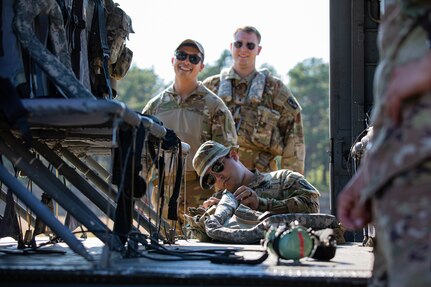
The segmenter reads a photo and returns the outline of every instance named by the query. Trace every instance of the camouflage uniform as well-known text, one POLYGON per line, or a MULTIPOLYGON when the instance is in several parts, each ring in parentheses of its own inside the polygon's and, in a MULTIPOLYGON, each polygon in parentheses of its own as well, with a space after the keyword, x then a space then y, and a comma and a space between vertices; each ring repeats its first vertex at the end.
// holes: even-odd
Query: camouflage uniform
MULTIPOLYGON (((200 205, 211 195, 210 191, 205 191, 201 189, 199 182, 199 178, 194 170, 191 162, 197 150, 202 143, 208 140, 214 140, 226 145, 235 145, 237 140, 234 124, 232 116, 224 103, 210 91, 200 83, 198 87, 183 103, 180 97, 175 91, 172 85, 155 97, 150 100, 143 110, 143 113, 153 115, 160 119, 166 127, 174 130, 180 140, 189 144, 191 148, 186 163, 186 200, 184 200, 184 188, 181 189, 179 200, 179 211, 180 219, 183 223, 183 218, 184 210, 188 210, 188 207, 196 207, 200 205)), ((156 208, 158 200, 157 192, 153 192, 152 204, 156 208)), ((172 188, 165 188, 169 191, 172 188)), ((166 197, 171 197, 167 193, 166 197)), ((164 202, 169 202, 166 198, 164 202)))
POLYGON ((242 161, 247 168, 252 169, 256 168, 263 171, 278 170, 274 160, 275 156, 281 156, 281 168, 286 168, 304 174, 305 149, 300 105, 290 91, 281 81, 270 74, 266 69, 256 72, 245 79, 241 79, 232 68, 222 71, 220 75, 209 77, 203 83, 221 98, 229 108, 234 118, 238 135, 239 154, 242 161))
POLYGON ((193 236, 202 241, 209 241, 216 240, 229 243, 255 243, 264 238, 265 232, 271 226, 287 225, 291 222, 296 221, 303 226, 315 230, 319 230, 329 228, 333 229, 336 239, 339 244, 344 242, 343 236, 344 232, 334 215, 311 213, 294 213, 274 215, 261 221, 259 217, 263 214, 239 203, 232 193, 225 191, 221 193, 221 199, 217 206, 213 206, 204 212, 195 211, 197 215, 193 217, 187 216, 187 220, 189 224, 188 228, 193 236))
MULTIPOLYGON (((288 170, 280 170, 268 173, 261 173, 257 170, 248 175, 249 181, 240 183, 252 189, 257 196, 258 204, 256 211, 240 203, 231 192, 226 190, 218 192, 212 196, 220 199, 216 208, 212 207, 206 210, 203 208, 191 209, 192 216, 187 216, 187 228, 191 235, 203 241, 214 239, 225 242, 246 243, 253 243, 263 238, 265 227, 269 224, 277 224, 287 223, 300 218, 300 223, 314 228, 331 223, 326 220, 328 216, 318 214, 320 193, 299 173, 288 170), (261 216, 267 212, 280 215, 277 219, 261 221, 261 216)), ((218 160, 231 152, 233 147, 227 147, 213 141, 207 141, 200 146, 193 159, 193 165, 198 174, 202 179, 202 187, 211 188, 211 182, 207 178, 207 171, 218 160)), ((337 223, 334 227, 340 229, 337 234, 342 235, 343 232, 337 223)), ((237 168, 246 169, 241 163, 237 168)), ((328 228, 329 224, 323 227, 328 228)))
MULTIPOLYGON (((269 211, 275 214, 296 213, 315 213, 319 212, 319 200, 320 194, 318 190, 313 186, 299 173, 288 170, 280 170, 267 173, 262 173, 256 170, 254 179, 250 184, 246 185, 255 191, 259 201, 257 211, 264 212, 269 211)), ((215 197, 221 198, 221 192, 218 192, 215 197)))
POLYGON ((248 186, 256 192, 259 200, 258 211, 269 211, 277 214, 286 213, 297 213, 301 212, 310 213, 314 213, 319 212, 319 200, 320 194, 301 174, 288 170, 279 170, 268 173, 260 173, 259 171, 255 171, 255 178, 248 186))
POLYGON ((383 109, 383 96, 392 73, 396 67, 410 62, 419 60, 430 52, 426 44, 427 32, 417 23, 418 17, 431 8, 431 1, 402 1, 390 0, 385 2, 385 18, 380 26, 379 45, 381 59, 375 74, 374 87, 375 98, 372 119, 374 133, 370 148, 361 164, 366 186, 361 195, 362 202, 371 199, 377 240, 372 286, 431 286, 431 247, 430 243, 431 225, 430 207, 431 165, 431 147, 430 143, 431 127, 431 90, 404 102, 402 109, 402 123, 396 127, 383 109))

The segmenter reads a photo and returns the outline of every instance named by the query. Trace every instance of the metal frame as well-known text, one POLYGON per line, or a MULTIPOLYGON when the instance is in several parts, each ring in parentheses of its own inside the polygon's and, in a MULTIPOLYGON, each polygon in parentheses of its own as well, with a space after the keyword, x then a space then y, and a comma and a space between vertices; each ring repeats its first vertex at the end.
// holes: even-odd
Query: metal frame
MULTIPOLYGON (((103 174, 105 178, 101 178, 98 173, 93 172, 88 164, 81 161, 75 154, 86 154, 88 158, 92 154, 101 154, 110 155, 117 142, 117 131, 120 124, 126 125, 134 129, 142 125, 155 138, 162 139, 166 132, 165 128, 146 117, 141 116, 130 110, 121 102, 105 100, 77 99, 50 99, 48 100, 22 100, 24 107, 29 110, 31 115, 28 119, 31 129, 33 140, 30 145, 22 140, 19 132, 9 127, 5 122, 0 121, 0 154, 4 156, 18 169, 22 171, 45 192, 57 202, 71 215, 93 233, 112 250, 121 251, 124 245, 119 236, 109 229, 89 207, 85 204, 62 182, 52 173, 37 156, 41 156, 61 174, 70 183, 113 221, 115 230, 116 211, 118 207, 116 201, 119 194, 116 187, 111 182, 110 173, 99 166, 97 170, 103 174)), ((2 181, 34 212, 36 218, 40 218, 75 251, 89 260, 93 260, 72 238, 76 239, 70 230, 63 225, 59 228, 58 221, 51 212, 46 213, 46 208, 40 209, 41 204, 30 191, 21 185, 17 179, 11 180, 9 176, 14 178, 7 169, 2 166, 2 181)), ((135 209, 134 199, 128 199, 127 203, 133 206, 130 211, 134 219, 149 232, 154 232, 158 228, 146 216, 135 209)), ((137 206, 142 210, 151 210, 140 202, 137 206)), ((92 166, 96 166, 97 162, 90 160, 92 166)), ((165 235, 159 235, 162 240, 165 235)), ((160 224, 167 225, 164 221, 160 224)), ((147 212, 152 215, 156 213, 147 212)))
MULTIPOLYGON (((330 204, 331 214, 336 215, 336 200, 338 195, 349 180, 353 174, 353 164, 350 158, 350 149, 356 138, 367 126, 367 116, 371 109, 373 101, 372 88, 374 73, 378 60, 378 53, 376 43, 378 24, 375 20, 379 18, 380 9, 379 0, 330 0, 330 144, 330 185, 331 197, 330 204)), ((354 234, 347 240, 352 241, 362 240, 362 234, 354 234)))

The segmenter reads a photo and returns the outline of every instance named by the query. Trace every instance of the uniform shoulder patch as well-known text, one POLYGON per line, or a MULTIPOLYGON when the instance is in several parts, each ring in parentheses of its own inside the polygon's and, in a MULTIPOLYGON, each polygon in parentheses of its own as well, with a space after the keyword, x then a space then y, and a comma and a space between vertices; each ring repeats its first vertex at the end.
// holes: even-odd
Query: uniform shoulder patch
POLYGON ((298 109, 298 103, 291 97, 289 97, 288 100, 289 105, 294 109, 296 109, 294 110, 298 109))
POLYGON ((315 189, 309 182, 304 179, 300 179, 298 182, 301 186, 309 190, 315 190, 315 189))

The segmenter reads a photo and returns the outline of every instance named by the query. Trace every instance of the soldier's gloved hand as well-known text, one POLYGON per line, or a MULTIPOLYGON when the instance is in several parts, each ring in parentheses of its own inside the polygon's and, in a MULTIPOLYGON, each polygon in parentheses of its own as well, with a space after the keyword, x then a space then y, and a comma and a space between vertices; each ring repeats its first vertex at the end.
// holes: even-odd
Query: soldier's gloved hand
POLYGON ((246 186, 240 186, 234 193, 234 195, 238 201, 242 204, 247 206, 254 210, 257 210, 259 202, 257 195, 252 189, 246 186))

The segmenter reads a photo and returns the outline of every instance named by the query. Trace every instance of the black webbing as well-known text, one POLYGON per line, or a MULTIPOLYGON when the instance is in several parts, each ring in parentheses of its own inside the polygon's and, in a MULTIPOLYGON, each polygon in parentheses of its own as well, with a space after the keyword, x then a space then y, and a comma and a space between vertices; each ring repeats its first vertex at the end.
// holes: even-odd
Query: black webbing
POLYGON ((160 200, 161 198, 159 209, 159 219, 161 223, 161 218, 163 213, 164 199, 165 187, 164 189, 165 174, 164 169, 165 171, 165 162, 164 151, 162 151, 162 155, 158 158, 158 187, 160 195, 160 200))
POLYGON ((145 138, 145 128, 142 124, 137 128, 123 126, 119 131, 119 145, 114 152, 114 165, 112 182, 118 186, 117 207, 115 212, 114 233, 119 235, 121 241, 125 243, 127 239, 127 235, 132 228, 133 218, 133 208, 134 198, 140 198, 146 193, 146 185, 145 181, 139 174, 142 168, 141 159, 142 151, 145 138))
POLYGON ((6 198, 6 204, 3 216, 3 218, 0 218, 0 238, 6 237, 8 236, 12 237, 17 240, 22 242, 22 234, 20 226, 19 228, 18 218, 15 209, 15 203, 13 198, 12 191, 8 188, 6 198))
POLYGON ((80 78, 80 71, 81 49, 81 36, 82 30, 86 28, 86 23, 83 17, 83 0, 74 0, 72 6, 72 17, 71 21, 72 33, 72 46, 71 57, 72 67, 75 74, 78 79, 80 78))
POLYGON ((108 66, 110 55, 110 49, 108 43, 106 26, 105 11, 103 0, 95 0, 95 12, 93 17, 97 17, 98 25, 98 31, 100 42, 102 53, 102 59, 104 76, 109 95, 109 99, 113 98, 110 81, 109 64, 108 66))
POLYGON ((22 136, 27 146, 31 145, 32 139, 29 126, 27 121, 27 117, 29 113, 24 107, 22 103, 19 95, 16 89, 9 80, 4 78, 0 77, 0 110, 3 114, 5 116, 6 120, 11 126, 15 126, 19 128, 22 134, 22 136))
POLYGON ((179 148, 178 153, 177 168, 175 182, 174 186, 173 193, 169 201, 168 218, 168 219, 173 220, 178 220, 178 206, 177 202, 180 192, 182 177, 183 171, 182 152, 181 143, 178 139, 178 144, 179 148))

